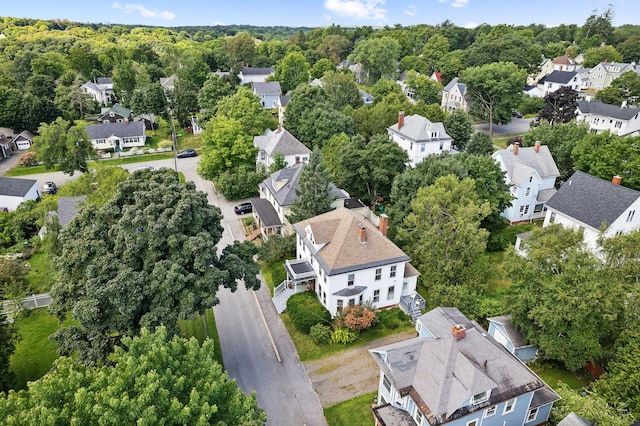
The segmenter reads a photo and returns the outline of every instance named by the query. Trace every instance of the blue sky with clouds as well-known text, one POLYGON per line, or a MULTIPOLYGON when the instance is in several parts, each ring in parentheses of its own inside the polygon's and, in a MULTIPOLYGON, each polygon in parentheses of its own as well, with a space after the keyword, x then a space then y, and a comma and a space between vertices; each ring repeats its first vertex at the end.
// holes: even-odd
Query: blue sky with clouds
POLYGON ((447 19, 459 26, 472 27, 483 23, 525 25, 536 23, 553 26, 563 23, 582 25, 593 10, 604 11, 609 3, 613 4, 615 13, 614 25, 640 24, 640 0, 392 0, 242 0, 238 1, 222 0, 146 0, 91 2, 76 0, 24 0, 18 1, 0 0, 0 16, 25 17, 45 19, 66 19, 74 21, 166 26, 249 24, 253 25, 326 26, 333 23, 345 26, 369 25, 374 26, 390 25, 437 24, 447 19))

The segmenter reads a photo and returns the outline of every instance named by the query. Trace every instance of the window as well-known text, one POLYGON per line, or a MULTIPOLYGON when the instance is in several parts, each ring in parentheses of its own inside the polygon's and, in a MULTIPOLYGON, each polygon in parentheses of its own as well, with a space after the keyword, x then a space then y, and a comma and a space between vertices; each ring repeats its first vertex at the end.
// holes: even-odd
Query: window
POLYGON ((478 420, 474 420, 467 422, 466 425, 469 426, 478 426, 478 420))
POLYGON ((524 210, 525 206, 520 206, 519 213, 520 217, 521 216, 524 214, 524 210))
POLYGON ((438 137, 438 133, 437 131, 433 131, 432 133, 431 131, 431 138, 436 138, 438 137))
POLYGON ((375 271, 375 279, 376 281, 381 280, 382 270, 381 268, 377 268, 375 271))
POLYGON ((350 287, 354 285, 354 278, 355 278, 354 274, 349 274, 348 276, 348 280, 347 285, 350 287))
POLYGON ((403 292, 407 292, 406 291, 408 287, 408 282, 405 280, 403 280, 402 289, 403 292))
POLYGON ((348 301, 348 305, 351 306, 355 305, 355 298, 350 298, 348 301))
POLYGON ((544 209, 544 204, 536 204, 534 207, 534 213, 539 213, 543 211, 544 209))
POLYGON ((474 404, 478 404, 482 402, 487 401, 489 398, 489 391, 486 391, 473 395, 472 399, 472 403, 474 404))
POLYGON ((532 182, 533 178, 533 176, 530 176, 529 181, 530 182, 532 182))
POLYGON ((363 302, 363 297, 362 293, 359 297, 359 304, 362 304, 363 302))
POLYGON ((413 150, 413 142, 410 142, 410 150, 413 150))
POLYGON ((387 300, 392 300, 394 297, 394 292, 395 288, 396 287, 392 286, 388 288, 387 300))
POLYGON ((529 186, 526 190, 525 196, 529 196, 531 192, 531 188, 529 186))
POLYGON ((337 312, 340 313, 342 312, 343 306, 343 301, 342 299, 338 299, 337 302, 337 312))
POLYGON ((380 294, 380 290, 374 290, 373 297, 373 302, 379 302, 380 294))
POLYGON ((485 412, 484 417, 488 417, 493 416, 496 412, 496 406, 495 406, 488 408, 485 412))
POLYGON ((444 142, 442 141, 440 141, 439 145, 439 149, 442 150, 444 146, 444 142))
POLYGON ((417 424, 420 425, 422 424, 423 416, 420 410, 418 408, 416 411, 415 418, 414 418, 417 424))
POLYGON ((535 420, 537 416, 538 410, 538 408, 534 408, 534 409, 529 410, 527 417, 526 422, 529 422, 535 420))
POLYGON ((391 384, 389 380, 386 375, 383 374, 383 385, 386 390, 390 393, 391 391, 391 384))
POLYGON ((524 206, 524 215, 527 215, 529 211, 530 206, 529 205, 525 205, 527 206, 524 206))
POLYGON ((398 265, 392 265, 390 269, 390 277, 392 278, 396 276, 397 266, 398 265))
POLYGON ((516 399, 515 398, 510 400, 509 400, 505 403, 505 407, 503 412, 503 416, 505 414, 508 414, 514 411, 516 399))
POLYGON ((556 214, 555 212, 551 212, 550 217, 550 223, 554 223, 556 218, 556 214))
POLYGON ((633 220, 635 214, 635 210, 631 210, 628 214, 627 220, 625 221, 630 222, 633 220))
POLYGON ((421 145, 420 143, 420 152, 425 152, 426 148, 426 144, 422 143, 421 145))
POLYGON ((623 233, 623 231, 622 230, 618 230, 615 234, 616 238, 617 236, 621 236, 623 233))

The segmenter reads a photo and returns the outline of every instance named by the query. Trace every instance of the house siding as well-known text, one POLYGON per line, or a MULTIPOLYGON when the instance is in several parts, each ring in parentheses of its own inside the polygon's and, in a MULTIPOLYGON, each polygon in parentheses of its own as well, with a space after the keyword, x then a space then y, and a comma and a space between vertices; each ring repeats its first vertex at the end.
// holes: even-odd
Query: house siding
POLYGON ((40 193, 37 181, 23 197, 18 196, 14 196, 0 195, 0 210, 5 208, 9 211, 15 211, 19 205, 23 202, 31 200, 36 200, 40 197, 40 193))
POLYGON ((414 167, 430 155, 438 155, 451 150, 451 139, 445 139, 421 142, 417 142, 391 131, 387 132, 392 139, 392 140, 398 144, 401 148, 407 152, 409 160, 409 164, 414 167))

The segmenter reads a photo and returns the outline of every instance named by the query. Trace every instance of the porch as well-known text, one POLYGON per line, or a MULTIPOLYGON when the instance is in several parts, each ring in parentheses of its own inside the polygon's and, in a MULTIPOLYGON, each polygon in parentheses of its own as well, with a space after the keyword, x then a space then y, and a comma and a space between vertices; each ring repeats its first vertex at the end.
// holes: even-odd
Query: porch
POLYGON ((401 297, 399 305, 402 310, 409 315, 414 323, 423 313, 423 311, 426 307, 426 302, 422 296, 416 292, 410 295, 405 295, 401 297))
POLYGON ((307 259, 300 259, 298 260, 286 260, 284 266, 287 273, 287 279, 275 288, 272 300, 279 315, 286 310, 286 304, 288 299, 294 294, 309 290, 315 291, 315 285, 316 273, 307 259))

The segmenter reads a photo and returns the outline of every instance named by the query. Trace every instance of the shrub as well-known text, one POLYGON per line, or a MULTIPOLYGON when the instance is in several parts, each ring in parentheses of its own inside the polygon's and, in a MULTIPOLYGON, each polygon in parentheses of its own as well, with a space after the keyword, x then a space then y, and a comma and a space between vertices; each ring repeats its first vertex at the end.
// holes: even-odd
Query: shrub
POLYGON ((345 328, 336 328, 333 332, 331 339, 333 343, 337 343, 346 344, 354 342, 358 337, 358 332, 356 331, 345 328))
POLYGON ((277 260, 294 257, 296 252, 296 238, 295 234, 287 236, 275 235, 270 236, 268 240, 261 245, 258 251, 258 259, 263 262, 270 263, 277 260))
POLYGON ((302 333, 309 334, 312 327, 317 324, 327 324, 331 321, 331 316, 328 310, 322 306, 318 300, 315 292, 305 292, 292 295, 287 302, 287 311, 292 322, 296 328, 302 333))
POLYGON ((335 320, 336 326, 339 328, 345 328, 359 332, 368 328, 369 328, 375 324, 377 320, 376 315, 372 308, 362 305, 350 305, 345 307, 342 313, 335 320))
POLYGON ((332 339, 332 331, 330 327, 319 323, 311 327, 309 335, 311 339, 315 344, 320 345, 325 345, 330 343, 332 339))
POLYGON ((157 146, 159 147, 157 148, 168 148, 173 146, 173 142, 170 140, 163 140, 159 142, 158 142, 157 146))
POLYGON ((390 329, 395 329, 400 327, 411 323, 410 317, 400 309, 394 308, 395 309, 384 310, 377 312, 377 316, 380 323, 382 327, 390 329))
POLYGON ((32 166, 37 165, 37 161, 36 154, 35 152, 27 152, 21 155, 19 160, 21 165, 28 166, 32 166))
POLYGON ((267 177, 266 173, 256 171, 254 167, 243 165, 232 171, 228 171, 218 177, 216 180, 217 189, 229 200, 234 200, 253 197, 258 195, 258 185, 267 177))

